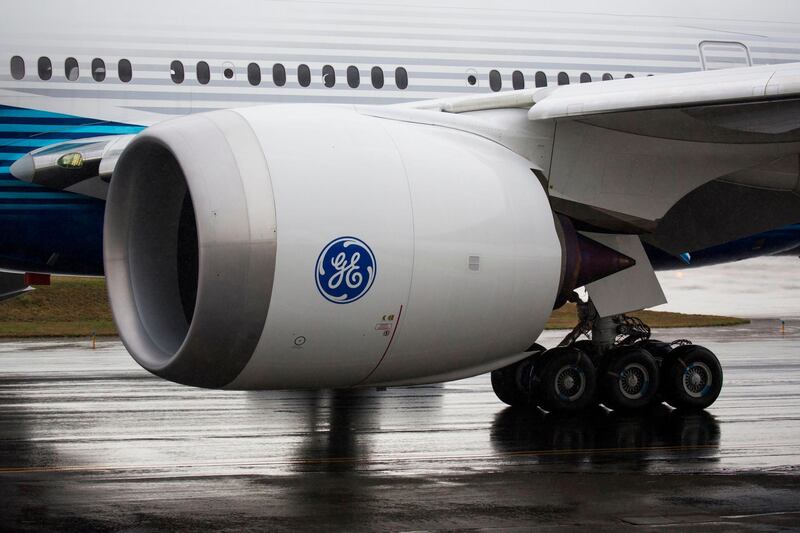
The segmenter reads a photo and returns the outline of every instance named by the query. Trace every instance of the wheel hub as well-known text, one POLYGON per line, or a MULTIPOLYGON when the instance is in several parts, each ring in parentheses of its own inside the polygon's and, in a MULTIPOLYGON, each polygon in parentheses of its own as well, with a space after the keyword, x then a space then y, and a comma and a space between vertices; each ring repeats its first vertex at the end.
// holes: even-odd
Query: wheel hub
POLYGON ((710 368, 704 363, 700 362, 696 362, 691 364, 685 369, 683 377, 683 386, 685 391, 690 397, 697 398, 703 397, 710 388, 712 383, 712 374, 710 368))
POLYGON ((624 368, 620 373, 619 378, 619 383, 620 391, 627 399, 639 399, 646 393, 649 383, 650 378, 649 373, 645 367, 638 363, 631 363, 624 368))
POLYGON ((583 373, 579 368, 568 366, 561 369, 556 375, 555 384, 555 390, 560 398, 570 401, 574 401, 582 397, 586 384, 583 373))

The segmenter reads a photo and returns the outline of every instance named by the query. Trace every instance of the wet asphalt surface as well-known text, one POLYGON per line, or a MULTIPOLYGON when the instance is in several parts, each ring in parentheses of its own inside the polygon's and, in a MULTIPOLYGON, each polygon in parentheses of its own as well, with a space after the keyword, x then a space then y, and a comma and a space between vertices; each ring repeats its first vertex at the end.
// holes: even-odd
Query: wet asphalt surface
MULTIPOLYGON (((88 341, 0 342, 0 530, 318 530, 571 530, 581 528, 612 531, 702 528, 707 531, 800 529, 800 320, 789 322, 782 336, 776 321, 759 321, 744 327, 656 332, 659 339, 688 338, 715 351, 722 361, 726 383, 720 398, 707 412, 685 415, 662 406, 642 415, 621 416, 599 407, 579 417, 562 418, 507 408, 495 398, 487 375, 438 386, 355 391, 222 392, 186 388, 152 377, 134 363, 118 342, 103 341, 92 351, 88 341)), ((540 342, 552 347, 564 333, 548 331, 540 342)))

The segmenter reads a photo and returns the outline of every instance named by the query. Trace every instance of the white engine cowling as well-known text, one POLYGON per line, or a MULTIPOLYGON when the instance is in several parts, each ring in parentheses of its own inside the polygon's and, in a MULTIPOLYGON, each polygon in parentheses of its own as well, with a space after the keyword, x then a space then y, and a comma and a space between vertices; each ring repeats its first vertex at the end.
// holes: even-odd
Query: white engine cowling
POLYGON ((112 309, 124 343, 139 365, 164 378, 189 385, 236 389, 349 387, 446 381, 478 374, 513 362, 540 334, 555 302, 562 270, 562 251, 548 199, 527 160, 492 141, 458 130, 366 116, 347 106, 266 106, 183 117, 148 128, 127 147, 115 169, 108 197, 104 241, 105 265, 112 309))

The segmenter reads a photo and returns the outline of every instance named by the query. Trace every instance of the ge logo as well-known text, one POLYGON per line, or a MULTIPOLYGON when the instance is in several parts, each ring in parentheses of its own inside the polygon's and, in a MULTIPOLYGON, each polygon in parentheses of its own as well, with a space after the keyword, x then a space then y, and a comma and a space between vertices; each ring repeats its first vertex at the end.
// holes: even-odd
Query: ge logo
POLYGON ((370 248, 362 241, 354 237, 341 237, 332 241, 323 249, 318 258, 315 272, 317 288, 326 299, 334 303, 341 304, 350 303, 359 299, 369 290, 373 283, 376 275, 376 260, 370 248))

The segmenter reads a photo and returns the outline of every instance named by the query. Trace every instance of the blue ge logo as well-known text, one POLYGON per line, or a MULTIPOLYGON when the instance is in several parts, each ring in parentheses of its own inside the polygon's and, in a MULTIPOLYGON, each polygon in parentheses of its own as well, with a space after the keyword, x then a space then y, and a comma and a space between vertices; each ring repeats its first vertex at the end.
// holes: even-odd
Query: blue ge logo
POLYGON ((370 248, 362 241, 354 237, 341 237, 332 241, 323 249, 318 258, 315 272, 317 288, 326 299, 334 303, 344 304, 356 301, 368 292, 374 281, 376 274, 376 260, 370 248))

